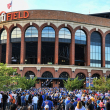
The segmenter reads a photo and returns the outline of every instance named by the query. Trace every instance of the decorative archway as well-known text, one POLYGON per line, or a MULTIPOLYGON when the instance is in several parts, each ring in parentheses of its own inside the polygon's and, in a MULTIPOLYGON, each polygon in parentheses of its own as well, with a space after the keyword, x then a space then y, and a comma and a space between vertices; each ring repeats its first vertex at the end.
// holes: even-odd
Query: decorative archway
POLYGON ((28 79, 30 79, 31 76, 31 78, 35 77, 35 73, 31 71, 29 71, 25 73, 25 77, 28 79))
POLYGON ((96 73, 92 75, 92 78, 100 78, 100 75, 97 73, 96 73))
POLYGON ((66 72, 62 72, 59 76, 59 78, 69 78, 69 74, 66 72))
POLYGON ((51 72, 47 71, 43 73, 42 76, 44 78, 53 78, 53 76, 51 72))
POLYGON ((79 73, 75 76, 79 78, 77 79, 85 79, 86 77, 83 73, 79 73))
POLYGON ((59 87, 64 87, 63 79, 64 80, 65 80, 69 78, 70 77, 68 73, 66 72, 62 72, 59 76, 59 87))
POLYGON ((51 72, 47 71, 42 74, 41 87, 53 87, 53 82, 51 78, 53 78, 53 76, 51 72), (43 80, 43 78, 44 78, 44 79, 43 80))

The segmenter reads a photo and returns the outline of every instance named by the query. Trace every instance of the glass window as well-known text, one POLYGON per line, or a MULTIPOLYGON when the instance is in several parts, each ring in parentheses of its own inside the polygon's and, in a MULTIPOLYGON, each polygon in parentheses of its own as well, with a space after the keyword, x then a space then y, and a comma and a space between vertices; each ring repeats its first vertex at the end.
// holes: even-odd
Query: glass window
POLYGON ((43 28, 42 33, 42 37, 55 38, 55 31, 52 27, 46 26, 48 27, 43 28))
POLYGON ((7 31, 5 30, 3 30, 1 34, 1 39, 0 40, 8 39, 7 38, 7 31))
POLYGON ((38 37, 38 29, 37 31, 36 27, 32 26, 30 27, 28 27, 25 33, 25 37, 38 37))
POLYGON ((59 32, 59 38, 67 39, 71 39, 71 35, 70 31, 66 28, 61 28, 59 32))
POLYGON ((81 44, 86 44, 86 35, 84 31, 82 30, 77 30, 75 33, 75 43, 78 44, 76 43, 81 44))
POLYGON ((90 52, 90 62, 91 60, 90 66, 95 67, 101 67, 101 37, 99 33, 97 32, 93 32, 91 35, 91 39, 90 52))
POLYGON ((105 66, 106 68, 110 68, 110 34, 107 34, 105 38, 105 66))
POLYGON ((15 27, 11 33, 11 38, 21 38, 21 32, 20 28, 16 27, 16 29, 15 27))

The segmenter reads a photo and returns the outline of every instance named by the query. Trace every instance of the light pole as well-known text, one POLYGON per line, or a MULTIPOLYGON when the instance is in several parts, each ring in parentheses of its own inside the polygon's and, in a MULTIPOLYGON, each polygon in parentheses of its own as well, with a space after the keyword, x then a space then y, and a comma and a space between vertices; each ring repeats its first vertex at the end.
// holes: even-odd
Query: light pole
POLYGON ((90 91, 90 83, 91 77, 91 73, 89 73, 89 93, 90 91))
MULTIPOLYGON (((105 85, 106 83, 106 74, 104 75, 105 77, 105 85)), ((106 87, 106 85, 104 86, 106 87)), ((106 90, 106 88, 104 89, 106 90)))

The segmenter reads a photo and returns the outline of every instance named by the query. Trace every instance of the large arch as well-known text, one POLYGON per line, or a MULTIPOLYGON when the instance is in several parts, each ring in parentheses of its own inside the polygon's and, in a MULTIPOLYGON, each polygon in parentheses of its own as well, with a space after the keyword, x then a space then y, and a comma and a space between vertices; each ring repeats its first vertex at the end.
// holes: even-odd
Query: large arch
POLYGON ((94 73, 92 76, 92 78, 100 78, 100 75, 98 73, 94 73))
POLYGON ((42 75, 41 77, 44 78, 53 78, 53 76, 51 72, 47 71, 45 71, 42 75))
POLYGON ((59 78, 66 78, 66 79, 70 77, 68 73, 66 72, 62 72, 59 76, 59 78))
POLYGON ((44 27, 49 26, 50 26, 55 30, 55 34, 56 34, 57 28, 53 23, 47 24, 49 23, 45 23, 40 26, 40 31, 42 31, 44 27))
POLYGON ((35 77, 35 73, 31 71, 28 71, 25 73, 25 77, 28 79, 35 77))
POLYGON ((86 78, 85 74, 80 72, 81 73, 79 73, 75 76, 79 78, 77 79, 85 79, 86 78))
POLYGON ((91 34, 90 39, 90 66, 95 67, 101 67, 102 65, 102 53, 101 55, 102 51, 102 37, 101 32, 97 31, 93 31, 91 34))

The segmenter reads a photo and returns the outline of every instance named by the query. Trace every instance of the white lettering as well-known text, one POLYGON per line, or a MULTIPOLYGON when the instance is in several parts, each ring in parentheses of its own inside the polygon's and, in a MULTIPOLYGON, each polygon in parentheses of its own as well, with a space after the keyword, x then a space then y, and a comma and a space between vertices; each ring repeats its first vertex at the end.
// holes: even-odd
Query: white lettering
POLYGON ((6 14, 4 13, 2 13, 0 17, 0 22, 2 22, 6 21, 6 14))

